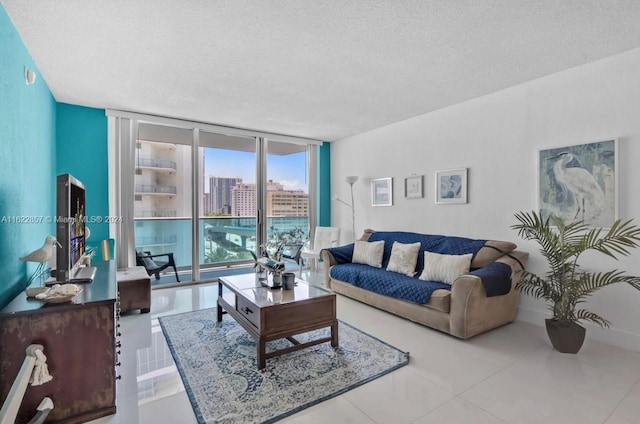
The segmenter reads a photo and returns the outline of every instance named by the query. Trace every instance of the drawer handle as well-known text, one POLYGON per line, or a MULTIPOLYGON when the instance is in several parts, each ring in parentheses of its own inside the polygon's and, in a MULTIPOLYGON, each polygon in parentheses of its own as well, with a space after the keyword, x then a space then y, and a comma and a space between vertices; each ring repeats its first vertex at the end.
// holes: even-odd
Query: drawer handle
POLYGON ((241 310, 246 314, 252 313, 254 312, 247 307, 245 307, 241 310))

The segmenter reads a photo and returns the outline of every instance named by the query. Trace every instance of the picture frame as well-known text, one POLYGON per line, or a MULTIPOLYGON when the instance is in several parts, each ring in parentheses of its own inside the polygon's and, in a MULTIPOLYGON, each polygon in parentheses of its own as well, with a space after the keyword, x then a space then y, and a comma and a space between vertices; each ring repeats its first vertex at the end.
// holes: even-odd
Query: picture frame
POLYGON ((618 156, 618 139, 613 138, 605 140, 574 145, 538 150, 538 209, 543 219, 555 214, 565 224, 578 221, 582 221, 589 226, 594 227, 609 228, 618 217, 618 179, 619 173, 618 156))
POLYGON ((393 186, 391 177, 384 178, 373 179, 371 182, 371 196, 372 206, 392 206, 393 202, 393 186))
POLYGON ((423 198, 423 176, 421 175, 419 176, 413 175, 404 179, 404 184, 405 198, 423 198))
POLYGON ((461 168, 444 171, 437 171, 435 177, 436 204, 452 204, 467 203, 467 168, 461 168))

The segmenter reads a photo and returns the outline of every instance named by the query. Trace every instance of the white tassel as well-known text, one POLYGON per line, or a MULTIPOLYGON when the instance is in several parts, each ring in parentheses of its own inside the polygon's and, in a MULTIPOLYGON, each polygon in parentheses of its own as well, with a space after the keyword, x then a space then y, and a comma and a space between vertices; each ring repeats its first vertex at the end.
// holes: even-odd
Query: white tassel
POLYGON ((32 374, 30 380, 30 384, 33 386, 41 385, 48 382, 52 380, 53 377, 49 374, 48 368, 46 363, 47 359, 42 350, 36 348, 35 353, 36 360, 32 374))

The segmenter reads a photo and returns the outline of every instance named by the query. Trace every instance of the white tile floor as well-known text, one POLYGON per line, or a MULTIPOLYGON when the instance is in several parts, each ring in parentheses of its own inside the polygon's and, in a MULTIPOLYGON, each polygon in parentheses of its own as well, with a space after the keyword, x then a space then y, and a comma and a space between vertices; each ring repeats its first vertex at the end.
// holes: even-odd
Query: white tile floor
MULTIPOLYGON (((551 349, 543 327, 517 322, 466 341, 459 340, 344 297, 338 296, 338 318, 411 354, 409 365, 337 397, 305 410, 281 421, 285 423, 330 423, 509 424, 640 424, 640 353, 630 351, 588 340, 578 355, 561 354, 551 349)), ((156 317, 216 306, 217 285, 208 284, 153 290, 151 313, 141 315, 136 312, 122 317, 122 365, 118 371, 123 375, 117 386, 117 414, 94 421, 94 424, 118 424, 197 423, 156 317)), ((313 274, 309 278, 319 278, 313 274)))

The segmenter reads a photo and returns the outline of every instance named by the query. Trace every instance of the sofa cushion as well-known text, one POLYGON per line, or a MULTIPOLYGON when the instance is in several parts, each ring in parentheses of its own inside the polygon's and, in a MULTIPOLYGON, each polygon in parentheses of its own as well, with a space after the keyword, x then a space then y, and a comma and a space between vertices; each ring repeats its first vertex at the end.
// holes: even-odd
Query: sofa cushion
POLYGON ((451 291, 444 289, 438 289, 434 290, 426 306, 432 309, 440 311, 446 313, 450 313, 451 295, 451 291))
POLYGON ((416 266, 416 271, 418 275, 423 271, 424 265, 424 257, 423 252, 426 251, 443 254, 470 254, 475 255, 485 244, 486 240, 478 240, 452 236, 435 235, 396 231, 392 232, 379 231, 371 233, 368 239, 370 242, 383 240, 385 243, 382 267, 386 268, 390 259, 393 242, 408 243, 420 242, 421 246, 416 266))
POLYGON ((450 289, 450 285, 442 283, 421 281, 416 278, 361 264, 340 264, 332 267, 330 271, 331 278, 352 284, 357 287, 371 291, 379 294, 401 299, 424 305, 428 303, 433 292, 439 289, 450 289))
MULTIPOLYGON (((498 258, 516 249, 517 245, 511 242, 496 240, 475 240, 458 237, 436 236, 432 235, 407 232, 388 232, 378 231, 371 229, 365 229, 360 239, 364 241, 371 241, 390 238, 389 246, 385 246, 385 258, 388 258, 387 251, 390 252, 393 241, 397 241, 405 243, 419 241, 423 242, 423 238, 441 237, 451 239, 441 247, 429 248, 423 243, 421 248, 416 267, 417 274, 420 274, 423 269, 423 264, 422 251, 426 250, 438 253, 447 254, 457 253, 456 254, 470 253, 474 254, 471 264, 471 269, 475 269, 483 267, 494 261, 498 258), (442 249, 449 249, 455 246, 467 250, 458 252, 442 251, 442 249), (474 242, 472 248, 461 246, 461 242, 463 243, 474 242), (394 235, 400 236, 394 239, 394 235)), ((383 259, 383 266, 386 267, 385 259, 383 259)))
POLYGON ((424 252, 424 269, 419 278, 420 280, 435 281, 451 284, 459 276, 469 272, 472 254, 458 255, 446 255, 429 252, 424 252))
POLYGON ((384 242, 382 241, 375 242, 355 241, 352 263, 363 264, 378 268, 382 268, 382 262, 384 247, 384 242))
POLYGON ((481 268, 493 262, 500 257, 513 251, 517 246, 513 243, 505 241, 493 240, 488 240, 480 250, 475 255, 471 263, 471 268, 481 268))
POLYGON ((397 272, 411 277, 417 274, 415 270, 420 247, 422 243, 418 242, 409 244, 405 244, 397 242, 394 242, 392 248, 390 259, 387 267, 387 271, 397 272))

